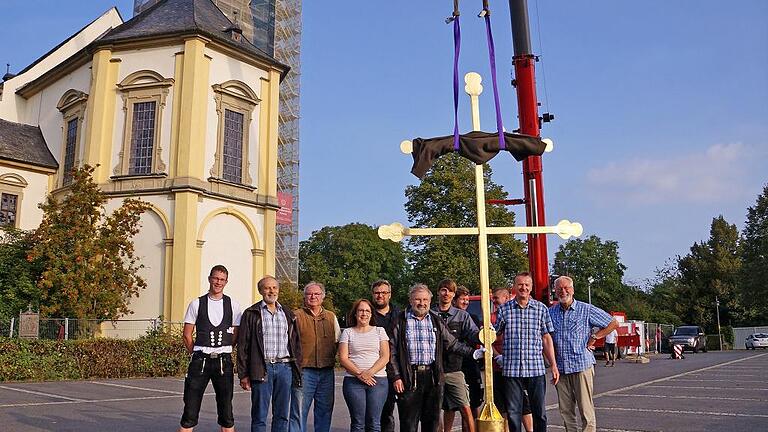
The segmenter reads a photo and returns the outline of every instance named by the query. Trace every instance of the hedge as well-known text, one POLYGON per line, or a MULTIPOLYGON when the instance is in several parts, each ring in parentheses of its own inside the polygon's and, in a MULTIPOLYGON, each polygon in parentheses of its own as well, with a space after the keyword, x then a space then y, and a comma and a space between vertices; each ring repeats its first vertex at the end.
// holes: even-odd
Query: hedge
POLYGON ((133 340, 108 339, 104 338, 81 340, 31 340, 0 338, 0 381, 51 380, 180 376, 185 373, 189 357, 179 335, 158 332, 133 340))

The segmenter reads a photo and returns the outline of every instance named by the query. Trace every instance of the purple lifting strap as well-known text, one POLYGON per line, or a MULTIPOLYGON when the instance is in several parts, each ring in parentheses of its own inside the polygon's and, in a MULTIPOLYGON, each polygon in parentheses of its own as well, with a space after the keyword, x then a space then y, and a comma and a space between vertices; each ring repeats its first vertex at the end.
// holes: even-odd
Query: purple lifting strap
POLYGON ((497 82, 495 52, 495 50, 491 28, 490 17, 490 13, 486 13, 484 18, 486 25, 488 45, 490 64, 494 96, 496 114, 496 118, 498 133, 499 149, 503 151, 506 147, 503 131, 503 126, 497 82))
POLYGON ((460 51, 461 39, 459 17, 457 14, 454 18, 453 28, 454 40, 454 60, 453 83, 454 111, 454 150, 458 152, 460 147, 459 140, 458 109, 459 97, 459 77, 458 64, 460 51))

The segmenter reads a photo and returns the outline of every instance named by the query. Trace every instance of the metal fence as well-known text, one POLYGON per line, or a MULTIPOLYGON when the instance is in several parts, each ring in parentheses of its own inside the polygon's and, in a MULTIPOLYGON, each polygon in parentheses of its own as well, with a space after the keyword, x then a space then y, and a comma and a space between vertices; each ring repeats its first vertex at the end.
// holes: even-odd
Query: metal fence
POLYGON ((657 353, 669 351, 668 340, 669 336, 671 336, 674 330, 674 325, 670 324, 652 323, 645 323, 645 344, 647 352, 653 352, 657 353), (657 331, 659 331, 659 335, 657 337, 657 331))
MULTIPOLYGON (((152 332, 163 331, 181 335, 183 327, 183 322, 164 321, 160 319, 122 319, 113 321, 91 320, 81 320, 70 318, 39 318, 38 339, 65 340, 100 338, 136 339, 152 332)), ((19 337, 18 322, 18 317, 0 321, 0 337, 19 337)))
POLYGON ((768 333, 768 326, 760 326, 756 327, 739 327, 733 328, 734 344, 733 349, 746 349, 745 344, 745 339, 750 335, 754 333, 768 333))

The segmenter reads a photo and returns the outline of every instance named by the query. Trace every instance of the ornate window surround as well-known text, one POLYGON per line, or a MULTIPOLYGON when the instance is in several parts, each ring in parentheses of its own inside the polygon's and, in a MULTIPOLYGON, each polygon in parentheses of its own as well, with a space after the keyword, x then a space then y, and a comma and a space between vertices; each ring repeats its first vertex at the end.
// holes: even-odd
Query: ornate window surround
POLYGON ((163 111, 170 88, 174 83, 173 78, 165 78, 156 72, 149 70, 142 70, 132 73, 116 85, 123 99, 124 122, 123 139, 118 162, 113 171, 114 177, 153 177, 165 174, 166 165, 161 158, 162 149, 160 145, 163 111), (132 137, 133 112, 135 103, 147 102, 156 101, 153 143, 152 169, 150 174, 129 174, 132 137))
POLYGON ((7 173, 0 176, 0 194, 4 193, 16 195, 17 199, 16 206, 15 228, 19 228, 21 217, 21 213, 23 198, 23 190, 28 186, 28 182, 20 175, 13 173, 7 173))
POLYGON ((212 85, 218 121, 216 150, 214 156, 214 163, 210 170, 211 177, 207 179, 212 182, 223 183, 255 190, 249 170, 250 127, 255 109, 261 101, 253 90, 244 82, 237 80, 230 80, 223 83, 212 85), (242 172, 242 184, 236 184, 223 179, 223 160, 225 129, 225 110, 233 111, 243 115, 242 172))
POLYGON ((82 135, 82 128, 85 116, 88 94, 78 90, 70 89, 64 93, 57 105, 57 109, 61 112, 63 117, 62 132, 62 142, 59 161, 60 165, 56 183, 56 187, 63 187, 65 175, 64 171, 65 167, 66 149, 67 145, 68 125, 70 121, 77 119, 77 129, 75 141, 73 168, 80 166, 80 152, 81 148, 80 144, 82 135))

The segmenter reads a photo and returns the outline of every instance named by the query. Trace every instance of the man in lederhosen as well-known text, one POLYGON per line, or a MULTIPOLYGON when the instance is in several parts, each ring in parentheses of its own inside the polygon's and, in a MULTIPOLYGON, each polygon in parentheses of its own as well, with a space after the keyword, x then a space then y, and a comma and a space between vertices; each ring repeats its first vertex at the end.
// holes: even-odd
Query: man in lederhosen
POLYGON ((231 354, 236 343, 241 316, 240 305, 222 292, 228 281, 228 271, 223 265, 216 265, 211 270, 208 278, 209 289, 207 294, 195 299, 189 304, 184 318, 183 339, 188 352, 192 355, 185 380, 184 391, 184 407, 179 432, 191 432, 197 423, 202 400, 208 381, 212 382, 216 397, 218 420, 222 432, 235 430, 232 405, 233 391, 233 366, 231 354))

